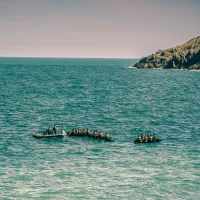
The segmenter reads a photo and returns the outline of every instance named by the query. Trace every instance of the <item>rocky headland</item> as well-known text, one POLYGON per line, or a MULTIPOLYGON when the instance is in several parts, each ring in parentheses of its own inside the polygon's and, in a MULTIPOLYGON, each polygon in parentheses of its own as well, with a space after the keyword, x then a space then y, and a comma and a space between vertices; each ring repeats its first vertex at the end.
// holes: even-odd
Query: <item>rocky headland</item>
POLYGON ((173 69, 181 69, 196 70, 200 70, 200 36, 199 36, 190 40, 182 45, 171 48, 164 50, 160 50, 154 54, 151 55, 147 57, 142 58, 139 62, 134 65, 133 66, 133 67, 140 68, 152 68, 173 69))

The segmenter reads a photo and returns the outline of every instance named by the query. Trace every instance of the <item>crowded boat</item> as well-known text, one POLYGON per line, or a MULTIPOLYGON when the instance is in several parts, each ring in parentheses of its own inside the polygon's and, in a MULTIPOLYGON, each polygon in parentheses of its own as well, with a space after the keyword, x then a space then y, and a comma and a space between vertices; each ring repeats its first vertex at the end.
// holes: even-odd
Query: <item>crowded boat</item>
POLYGON ((89 134, 90 130, 87 128, 83 128, 85 129, 72 129, 72 131, 67 133, 68 136, 87 136, 89 134))
POLYGON ((161 140, 156 138, 155 134, 151 135, 147 134, 147 135, 140 134, 142 135, 137 135, 139 136, 135 139, 134 140, 135 143, 147 143, 160 142, 161 140))
POLYGON ((82 137, 87 136, 91 138, 102 140, 109 141, 113 141, 113 138, 109 136, 108 132, 104 133, 101 131, 96 130, 92 133, 89 132, 91 131, 87 128, 83 128, 85 129, 74 129, 70 132, 67 133, 68 136, 80 136, 82 137))

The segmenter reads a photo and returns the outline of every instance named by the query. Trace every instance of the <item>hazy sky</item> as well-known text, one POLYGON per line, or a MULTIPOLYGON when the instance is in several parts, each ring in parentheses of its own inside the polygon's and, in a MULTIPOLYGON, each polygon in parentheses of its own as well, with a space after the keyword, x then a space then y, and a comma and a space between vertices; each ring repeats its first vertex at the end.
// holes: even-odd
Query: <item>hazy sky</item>
POLYGON ((95 57, 132 58, 139 58, 153 53, 158 50, 167 48, 184 43, 192 38, 200 35, 200 0, 0 0, 0 56, 23 56, 46 57, 95 57))

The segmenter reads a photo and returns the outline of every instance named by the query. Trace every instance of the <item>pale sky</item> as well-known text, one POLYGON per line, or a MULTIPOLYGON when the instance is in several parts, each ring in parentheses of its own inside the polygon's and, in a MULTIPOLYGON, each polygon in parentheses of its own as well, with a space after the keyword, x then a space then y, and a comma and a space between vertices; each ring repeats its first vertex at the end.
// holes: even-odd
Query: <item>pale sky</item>
POLYGON ((161 49, 164 49, 184 43, 192 38, 200 35, 200 0, 0 0, 0 58, 5 56, 12 57, 75 57, 98 58, 140 58, 151 54, 161 49))

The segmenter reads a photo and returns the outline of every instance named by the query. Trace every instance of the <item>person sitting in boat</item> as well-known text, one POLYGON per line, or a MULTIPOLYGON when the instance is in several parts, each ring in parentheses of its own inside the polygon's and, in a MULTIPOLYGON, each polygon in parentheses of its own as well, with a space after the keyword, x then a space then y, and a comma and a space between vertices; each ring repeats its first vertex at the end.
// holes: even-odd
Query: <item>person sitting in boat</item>
POLYGON ((148 138, 146 134, 144 137, 144 142, 148 142, 148 138))
POLYGON ((96 129, 94 136, 95 134, 95 138, 98 138, 99 136, 98 131, 96 129))
POLYGON ((49 126, 47 130, 44 132, 49 135, 51 134, 51 127, 49 126))
POLYGON ((57 134, 57 129, 55 125, 54 125, 52 129, 52 132, 55 134, 57 134))
POLYGON ((101 138, 103 138, 103 133, 104 132, 100 131, 99 136, 101 138))
POLYGON ((150 142, 153 142, 153 136, 151 135, 148 137, 150 138, 150 142))
POLYGON ((137 138, 140 143, 142 140, 140 135, 138 135, 138 138, 137 138))
POLYGON ((142 142, 144 141, 144 138, 143 134, 141 134, 140 139, 139 141, 142 142))
POLYGON ((89 134, 90 131, 87 127, 86 132, 86 134, 89 134))
POLYGON ((109 135, 108 132, 106 132, 105 137, 106 138, 108 138, 109 135))
POLYGON ((96 130, 95 130, 92 135, 95 136, 96 134, 96 130))

